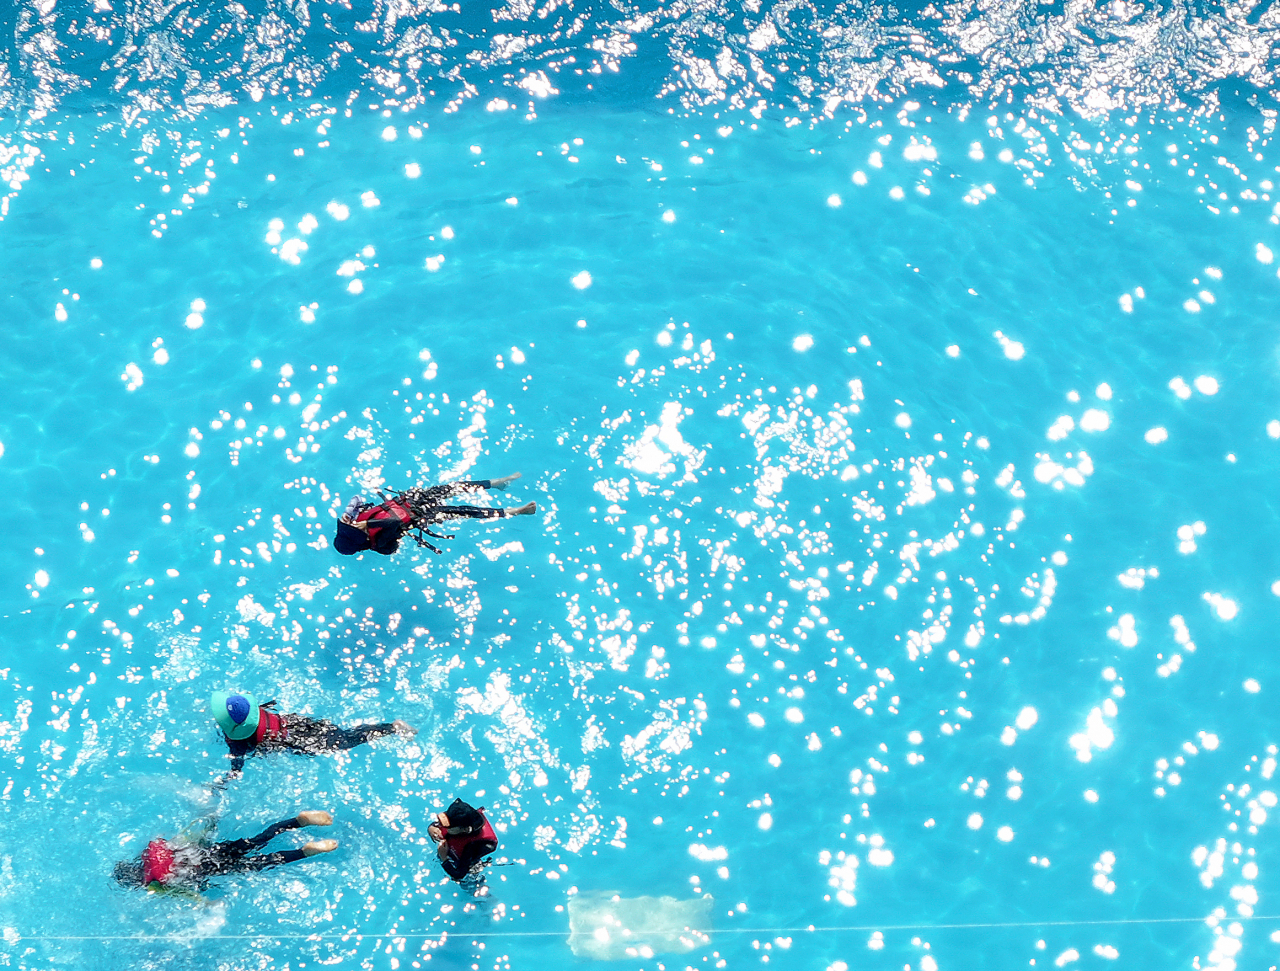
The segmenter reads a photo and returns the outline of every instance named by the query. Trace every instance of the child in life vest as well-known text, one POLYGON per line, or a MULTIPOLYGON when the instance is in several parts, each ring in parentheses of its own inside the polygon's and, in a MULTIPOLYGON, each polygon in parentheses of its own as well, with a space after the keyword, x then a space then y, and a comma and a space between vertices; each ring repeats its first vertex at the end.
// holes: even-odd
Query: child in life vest
POLYGON ((214 691, 210 701, 213 716, 223 734, 232 758, 232 774, 243 771, 245 756, 257 752, 289 750, 311 755, 320 753, 346 750, 380 737, 395 734, 412 737, 417 730, 399 718, 391 723, 372 724, 343 728, 323 720, 312 719, 302 715, 276 713, 274 700, 260 705, 251 693, 214 691))
POLYGON ((522 474, 516 473, 502 478, 450 483, 425 488, 415 487, 387 496, 380 495, 383 501, 377 504, 365 501, 361 496, 352 497, 337 524, 333 545, 339 554, 352 555, 367 549, 387 556, 397 551, 401 538, 407 534, 419 544, 437 553, 442 552, 424 538, 450 539, 454 537, 433 532, 429 527, 451 519, 492 519, 535 514, 537 503, 531 502, 519 507, 493 508, 444 504, 449 497, 491 489, 503 490, 522 474))
POLYGON ((474 808, 456 797, 446 812, 439 813, 427 829, 429 837, 439 845, 437 851, 446 873, 456 881, 460 881, 481 863, 482 859, 498 849, 496 834, 484 813, 484 807, 474 808))
POLYGON ((196 895, 205 888, 211 878, 233 873, 254 872, 334 851, 338 845, 336 840, 326 839, 309 842, 300 848, 264 853, 255 853, 283 831, 309 826, 330 826, 333 818, 328 811, 303 811, 293 818, 277 822, 256 836, 237 840, 212 843, 203 837, 181 837, 171 840, 153 839, 136 859, 117 862, 114 871, 115 880, 127 887, 142 887, 152 892, 173 892, 196 895))

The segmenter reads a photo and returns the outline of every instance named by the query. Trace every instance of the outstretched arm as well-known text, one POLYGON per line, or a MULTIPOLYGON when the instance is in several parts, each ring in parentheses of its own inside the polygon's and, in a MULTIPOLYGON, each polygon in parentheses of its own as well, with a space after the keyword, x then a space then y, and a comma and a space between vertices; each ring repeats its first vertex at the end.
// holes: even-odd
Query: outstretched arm
MULTIPOLYGON (((211 790, 216 791, 225 791, 230 782, 239 779, 242 775, 241 769, 234 767, 233 761, 233 768, 223 775, 206 784, 211 790)), ((242 757, 239 761, 241 767, 244 765, 242 757)))

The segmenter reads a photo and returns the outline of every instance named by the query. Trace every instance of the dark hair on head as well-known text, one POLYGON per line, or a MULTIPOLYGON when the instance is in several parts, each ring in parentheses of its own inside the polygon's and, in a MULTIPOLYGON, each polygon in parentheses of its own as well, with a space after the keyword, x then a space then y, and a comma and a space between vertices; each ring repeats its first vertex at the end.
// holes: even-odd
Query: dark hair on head
POLYGON ((126 887, 136 887, 142 885, 143 875, 143 864, 140 857, 130 860, 119 861, 114 865, 113 875, 116 881, 126 887))
POLYGON ((347 523, 338 521, 334 541, 334 548, 340 555, 351 555, 370 548, 369 538, 363 531, 347 523))

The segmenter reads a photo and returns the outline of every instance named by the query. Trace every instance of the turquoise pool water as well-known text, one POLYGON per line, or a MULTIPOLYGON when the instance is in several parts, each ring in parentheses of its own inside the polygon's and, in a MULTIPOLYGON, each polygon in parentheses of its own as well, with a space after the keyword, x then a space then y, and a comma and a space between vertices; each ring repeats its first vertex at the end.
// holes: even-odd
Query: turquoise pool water
POLYGON ((1273 841, 1277 595, 1277 207, 1269 78, 1247 52, 1270 45, 1270 9, 1187 13, 1195 52, 1162 16, 1119 3, 1097 10, 1087 42, 1072 10, 872 12, 751 4, 733 10, 465 9, 110 10, 91 14, 24 5, 14 20, 0 242, 6 268, 0 480, 14 527, 0 626, 0 965, 17 968, 781 968, 1274 967, 1273 841), (112 863, 213 814, 228 839, 308 808, 334 811, 337 853, 257 876, 221 879, 200 904, 124 891, 111 880, 112 863), (443 551, 340 559, 329 546, 335 512, 352 492, 519 471, 509 502, 537 501, 537 517, 458 527, 443 551), (345 725, 403 717, 420 731, 329 758, 261 757, 225 789, 210 787, 227 763, 206 706, 210 690, 238 686, 345 725), (456 886, 438 868, 424 827, 456 795, 488 807, 503 840, 483 897, 456 886), (596 935, 581 900, 608 908, 611 893, 644 940, 596 935), (700 927, 687 951, 662 935, 693 913, 700 927), (1149 69, 1170 51, 1218 70, 1149 69))

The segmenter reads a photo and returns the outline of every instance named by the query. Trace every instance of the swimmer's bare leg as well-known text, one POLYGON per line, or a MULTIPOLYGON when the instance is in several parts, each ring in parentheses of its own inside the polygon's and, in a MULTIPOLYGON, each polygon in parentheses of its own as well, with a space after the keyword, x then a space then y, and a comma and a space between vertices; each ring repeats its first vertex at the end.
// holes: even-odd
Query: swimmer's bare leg
POLYGON ((532 515, 536 513, 537 509, 535 502, 531 501, 524 505, 519 507, 508 507, 503 510, 503 516, 507 517, 527 515, 532 515))
POLYGON ((321 810, 301 811, 296 818, 296 822, 299 827, 314 826, 327 826, 332 825, 333 820, 332 816, 329 812, 321 810))
POLYGON ((333 839, 326 839, 307 843, 302 849, 303 854, 308 857, 320 854, 332 852, 338 847, 338 841, 333 839))
POLYGON ((489 487, 492 489, 505 490, 508 485, 522 476, 522 473, 518 472, 507 476, 489 479, 489 487))
POLYGON ((402 736, 413 736, 417 734, 417 729, 400 719, 396 719, 393 723, 396 733, 402 736))

